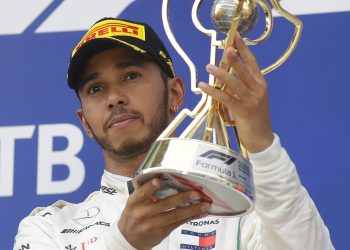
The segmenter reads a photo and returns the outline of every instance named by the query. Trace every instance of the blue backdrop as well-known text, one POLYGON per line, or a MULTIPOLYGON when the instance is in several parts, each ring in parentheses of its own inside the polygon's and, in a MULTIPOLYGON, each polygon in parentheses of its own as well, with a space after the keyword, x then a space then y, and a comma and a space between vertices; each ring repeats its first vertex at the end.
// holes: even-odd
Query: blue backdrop
MULTIPOLYGON (((102 16, 115 16, 146 21, 158 31, 169 49, 175 63, 176 74, 183 76, 188 85, 186 107, 192 108, 199 98, 190 92, 188 68, 172 48, 166 37, 161 22, 161 0, 133 0, 73 1, 35 0, 29 1, 0 1, 0 223, 0 249, 11 249, 18 224, 35 206, 47 206, 59 199, 75 202, 81 201, 91 192, 98 189, 103 166, 102 155, 98 147, 84 135, 75 113, 79 103, 74 92, 67 88, 66 70, 71 50, 89 26, 102 16)), ((350 47, 350 5, 339 2, 339 7, 335 6, 337 1, 331 1, 330 7, 316 5, 312 9, 312 0, 302 9, 300 3, 295 3, 291 0, 280 2, 294 6, 304 24, 303 35, 296 51, 284 65, 267 76, 269 84, 273 127, 296 164, 301 180, 310 193, 331 233, 332 241, 337 249, 348 249, 347 244, 350 204, 346 190, 350 190, 350 165, 346 159, 350 145, 350 97, 350 47)), ((209 39, 195 30, 190 19, 190 12, 193 1, 175 0, 171 4, 171 19, 175 35, 197 65, 200 80, 208 79, 203 67, 209 60, 209 39)), ((293 27, 281 18, 276 18, 274 34, 265 44, 252 48, 263 66, 271 62, 287 47, 293 27)), ((201 19, 207 26, 211 1, 204 1, 201 19)))

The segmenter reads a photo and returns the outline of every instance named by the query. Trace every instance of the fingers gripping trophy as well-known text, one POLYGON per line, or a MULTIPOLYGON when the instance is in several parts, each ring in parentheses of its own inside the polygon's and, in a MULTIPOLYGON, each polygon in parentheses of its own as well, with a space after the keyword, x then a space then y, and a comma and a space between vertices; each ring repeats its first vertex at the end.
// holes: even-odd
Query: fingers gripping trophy
MULTIPOLYGON (((155 142, 138 171, 138 176, 134 178, 140 185, 152 178, 157 177, 162 181, 162 187, 156 194, 160 199, 182 191, 195 190, 201 194, 201 200, 211 203, 210 214, 224 216, 239 216, 250 213, 254 208, 255 195, 252 174, 252 167, 249 161, 247 151, 240 139, 239 134, 235 127, 235 121, 231 120, 224 106, 200 91, 197 85, 197 79, 196 68, 191 60, 179 45, 174 36, 169 21, 169 0, 163 0, 162 11, 162 17, 165 30, 170 41, 176 50, 188 65, 191 73, 191 90, 197 94, 202 94, 202 98, 196 107, 191 111, 187 109, 182 110, 155 142), (170 137, 183 121, 189 117, 193 119, 179 137, 175 138, 170 137), (227 129, 233 127, 235 140, 238 145, 239 152, 232 151, 227 129)), ((211 38, 210 63, 216 65, 218 51, 223 49, 225 55, 225 50, 234 45, 234 36, 237 31, 242 37, 255 27, 258 21, 259 9, 263 10, 266 25, 263 34, 255 40, 242 38, 247 45, 257 45, 265 41, 271 34, 273 27, 272 7, 280 15, 296 26, 291 41, 284 53, 274 63, 262 70, 262 74, 267 74, 281 65, 293 52, 300 38, 302 28, 302 24, 300 20, 283 9, 277 0, 273 0, 269 3, 265 0, 214 0, 211 12, 211 19, 217 30, 225 34, 226 38, 222 40, 217 40, 217 31, 204 28, 199 21, 198 14, 202 0, 195 0, 192 9, 192 21, 197 29, 211 38)), ((227 62, 226 56, 222 56, 218 66, 235 75, 234 71, 227 62)), ((225 84, 209 75, 209 84, 219 89, 225 89, 225 84)))

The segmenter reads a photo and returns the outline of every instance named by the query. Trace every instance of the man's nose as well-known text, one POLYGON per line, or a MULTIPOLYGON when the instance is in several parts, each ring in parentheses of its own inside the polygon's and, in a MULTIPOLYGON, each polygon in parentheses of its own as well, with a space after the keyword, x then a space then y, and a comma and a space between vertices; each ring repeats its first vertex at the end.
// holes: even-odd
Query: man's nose
POLYGON ((127 95, 124 91, 119 90, 115 90, 109 95, 108 106, 109 109, 113 109, 115 106, 126 105, 128 104, 129 100, 128 96, 127 95))

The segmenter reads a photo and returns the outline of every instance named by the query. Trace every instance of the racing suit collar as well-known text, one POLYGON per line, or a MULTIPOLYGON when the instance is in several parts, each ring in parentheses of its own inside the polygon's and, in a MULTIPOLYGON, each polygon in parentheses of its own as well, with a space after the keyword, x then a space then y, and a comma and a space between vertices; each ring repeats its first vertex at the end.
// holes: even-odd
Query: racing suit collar
POLYGON ((112 173, 106 170, 104 170, 104 175, 108 180, 110 182, 115 183, 119 182, 123 182, 131 180, 131 178, 126 176, 118 175, 112 173))
POLYGON ((113 174, 105 170, 103 176, 102 174, 101 183, 101 187, 100 192, 110 198, 112 198, 121 195, 127 198, 132 191, 133 190, 129 190, 132 185, 128 185, 128 183, 131 183, 131 178, 129 177, 122 176, 113 174))

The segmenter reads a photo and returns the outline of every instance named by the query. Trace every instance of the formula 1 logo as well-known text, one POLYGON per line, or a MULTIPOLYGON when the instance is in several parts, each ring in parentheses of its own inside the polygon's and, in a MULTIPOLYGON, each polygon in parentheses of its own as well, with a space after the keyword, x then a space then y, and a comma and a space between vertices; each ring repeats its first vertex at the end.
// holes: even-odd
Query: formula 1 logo
POLYGON ((217 159, 223 161, 226 165, 230 165, 237 160, 233 157, 233 156, 225 154, 221 152, 213 150, 210 150, 200 155, 200 157, 202 157, 210 159, 217 159))
POLYGON ((37 27, 34 33, 61 32, 87 30, 93 22, 103 17, 115 17, 122 13, 127 7, 136 0, 97 0, 93 1, 79 0, 28 0, 24 1, 18 0, 0 0, 0 35, 12 35, 21 34, 34 23, 37 27))

